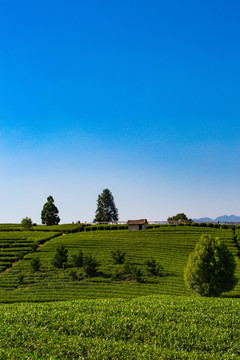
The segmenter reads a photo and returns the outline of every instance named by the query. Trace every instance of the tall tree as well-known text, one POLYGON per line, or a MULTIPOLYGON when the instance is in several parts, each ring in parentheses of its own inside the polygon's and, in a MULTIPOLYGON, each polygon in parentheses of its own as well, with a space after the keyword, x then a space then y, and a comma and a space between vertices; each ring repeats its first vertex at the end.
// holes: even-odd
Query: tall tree
POLYGON ((184 275, 186 285, 195 292, 203 296, 218 296, 223 292, 227 292, 233 289, 237 282, 235 274, 236 263, 233 255, 225 245, 218 238, 214 238, 208 234, 203 234, 196 246, 194 251, 190 254, 184 275))
POLYGON ((42 224, 51 225, 57 225, 60 221, 60 219, 58 215, 59 212, 57 208, 54 203, 54 200, 52 196, 50 196, 47 198, 47 202, 44 204, 43 209, 41 213, 41 216, 42 224))
POLYGON ((102 193, 98 196, 96 213, 94 221, 99 222, 105 222, 118 221, 119 217, 118 214, 118 210, 115 205, 114 201, 114 197, 109 189, 104 189, 102 193))

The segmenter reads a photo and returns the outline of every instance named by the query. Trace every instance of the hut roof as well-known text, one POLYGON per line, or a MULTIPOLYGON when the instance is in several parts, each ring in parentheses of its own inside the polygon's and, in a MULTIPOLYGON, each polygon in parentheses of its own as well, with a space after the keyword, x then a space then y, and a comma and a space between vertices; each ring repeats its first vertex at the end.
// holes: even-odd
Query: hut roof
POLYGON ((129 225, 141 225, 148 224, 147 219, 140 219, 138 220, 128 220, 127 223, 129 225))

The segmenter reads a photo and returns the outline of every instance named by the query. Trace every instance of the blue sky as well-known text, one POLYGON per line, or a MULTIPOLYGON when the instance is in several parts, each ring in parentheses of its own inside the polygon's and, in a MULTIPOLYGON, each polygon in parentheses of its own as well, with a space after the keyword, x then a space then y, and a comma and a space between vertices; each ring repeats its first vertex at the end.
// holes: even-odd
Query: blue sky
POLYGON ((112 190, 121 220, 144 218, 151 220, 162 220, 179 212, 184 212, 190 217, 208 216, 213 218, 225 214, 240 214, 240 169, 239 165, 240 155, 240 72, 239 19, 240 3, 236 1, 132 1, 98 1, 94 0, 84 1, 9 1, 0 0, 0 203, 0 222, 19 222, 27 215, 40 224, 40 213, 48 195, 52 195, 60 213, 61 223, 82 220, 92 221, 95 213, 97 196, 105 188, 112 190))

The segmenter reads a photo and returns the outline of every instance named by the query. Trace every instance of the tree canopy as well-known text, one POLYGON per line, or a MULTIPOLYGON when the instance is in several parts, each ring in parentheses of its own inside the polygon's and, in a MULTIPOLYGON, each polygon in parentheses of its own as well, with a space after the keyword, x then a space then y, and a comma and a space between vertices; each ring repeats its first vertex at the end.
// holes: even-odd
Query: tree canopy
POLYGON ((196 245, 195 249, 189 256, 188 262, 185 270, 184 277, 186 285, 195 292, 203 296, 218 296, 223 292, 227 292, 233 289, 237 282, 237 278, 235 276, 236 263, 233 254, 228 249, 218 238, 214 238, 208 234, 203 234, 196 245))
POLYGON ((115 205, 114 201, 114 197, 109 189, 104 189, 102 193, 98 196, 96 213, 94 221, 99 222, 105 222, 118 221, 119 217, 118 216, 118 210, 115 205))
POLYGON ((187 217, 184 213, 178 213, 177 215, 170 217, 168 217, 167 221, 170 222, 181 222, 190 223, 193 221, 187 217))
POLYGON ((21 222, 21 226, 23 230, 31 230, 32 226, 33 226, 31 218, 25 217, 27 218, 23 218, 21 222))
POLYGON ((65 245, 61 245, 61 246, 57 248, 56 253, 53 259, 52 258, 52 263, 55 267, 59 268, 63 268, 67 263, 68 257, 68 250, 63 246, 65 245))
POLYGON ((60 221, 60 219, 58 215, 59 212, 57 208, 54 203, 54 200, 52 196, 50 196, 47 198, 47 202, 44 204, 43 209, 41 213, 41 216, 42 224, 51 225, 58 225, 58 224, 60 221))

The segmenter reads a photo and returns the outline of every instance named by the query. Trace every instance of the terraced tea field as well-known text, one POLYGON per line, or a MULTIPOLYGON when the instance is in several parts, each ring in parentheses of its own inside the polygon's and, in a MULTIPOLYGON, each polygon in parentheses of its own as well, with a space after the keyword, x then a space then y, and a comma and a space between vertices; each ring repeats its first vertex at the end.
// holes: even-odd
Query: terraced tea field
MULTIPOLYGON (((49 240, 35 252, 27 255, 12 268, 0 276, 0 302, 27 301, 44 301, 78 299, 115 298, 129 299, 134 297, 160 294, 173 295, 194 295, 184 286, 183 273, 189 253, 194 249, 196 243, 203 233, 210 233, 216 237, 220 237, 234 254, 237 264, 237 275, 240 280, 240 264, 238 254, 238 249, 234 231, 229 229, 221 229, 198 227, 178 227, 165 226, 154 229, 150 229, 146 231, 130 232, 126 230, 92 231, 68 234, 49 240), (111 275, 116 268, 111 259, 111 252, 116 249, 125 250, 128 263, 144 268, 147 259, 153 258, 162 264, 164 271, 164 277, 148 278, 142 283, 134 281, 124 281, 114 280, 111 275), (79 281, 74 281, 71 277, 68 269, 55 269, 51 263, 59 245, 63 245, 68 249, 69 263, 71 267, 71 255, 76 254, 81 249, 85 255, 92 254, 100 263, 99 270, 100 276, 79 281), (41 265, 40 271, 35 272, 31 269, 30 262, 36 256, 40 257, 41 265), (24 274, 24 282, 20 284, 19 279, 20 274, 24 274)), ((240 296, 240 283, 226 296, 240 296)))
POLYGON ((0 273, 13 265, 12 264, 21 259, 27 254, 35 251, 40 243, 42 243, 54 237, 59 235, 59 233, 52 233, 24 231, 0 231, 0 273))
POLYGON ((117 299, 68 301, 39 304, 0 304, 0 358, 17 360, 28 359, 56 359, 60 360, 71 359, 102 360, 107 359, 152 360, 172 360, 176 359, 195 360, 227 360, 240 358, 240 299, 218 299, 169 296, 164 295, 133 299, 129 301, 117 299))

